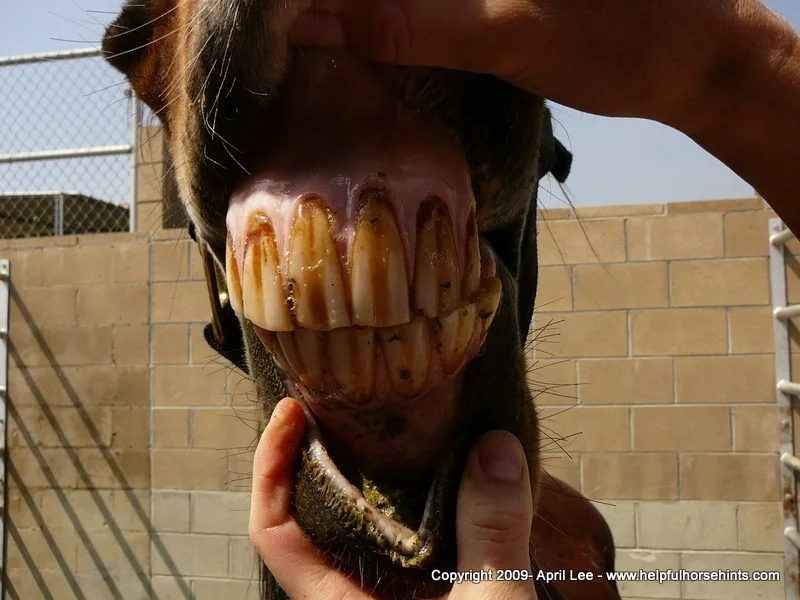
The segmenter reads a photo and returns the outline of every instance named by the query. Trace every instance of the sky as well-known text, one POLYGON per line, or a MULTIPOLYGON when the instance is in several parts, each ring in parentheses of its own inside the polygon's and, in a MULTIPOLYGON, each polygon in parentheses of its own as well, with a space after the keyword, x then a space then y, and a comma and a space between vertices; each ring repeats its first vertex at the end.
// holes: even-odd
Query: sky
MULTIPOLYGON (((556 121, 556 134, 575 155, 573 170, 564 192, 555 185, 545 186, 540 202, 546 206, 564 206, 566 196, 577 206, 654 203, 744 197, 753 196, 753 189, 722 164, 680 133, 659 124, 635 119, 608 119, 582 113, 556 105, 553 110, 556 121)), ((104 24, 114 17, 121 0, 0 0, 0 56, 87 47, 98 43, 104 24)), ((769 6, 785 16, 796 28, 800 29, 800 2, 796 0, 766 0, 769 6)))

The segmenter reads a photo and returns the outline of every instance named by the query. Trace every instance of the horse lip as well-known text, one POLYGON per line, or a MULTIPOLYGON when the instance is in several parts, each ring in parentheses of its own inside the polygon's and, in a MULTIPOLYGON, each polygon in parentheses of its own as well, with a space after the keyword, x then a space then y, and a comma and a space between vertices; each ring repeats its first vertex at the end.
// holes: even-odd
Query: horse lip
POLYGON ((304 445, 310 457, 324 472, 332 489, 342 500, 348 503, 353 511, 358 513, 379 540, 379 544, 387 550, 392 561, 404 567, 425 567, 433 563, 440 540, 440 523, 443 505, 443 490, 448 486, 448 478, 454 475, 453 467, 459 455, 459 451, 464 445, 464 440, 457 441, 441 461, 436 471, 428 493, 422 519, 418 530, 414 531, 384 514, 369 503, 362 494, 341 472, 329 455, 325 447, 323 436, 312 412, 305 401, 299 399, 306 418, 306 429, 304 445))

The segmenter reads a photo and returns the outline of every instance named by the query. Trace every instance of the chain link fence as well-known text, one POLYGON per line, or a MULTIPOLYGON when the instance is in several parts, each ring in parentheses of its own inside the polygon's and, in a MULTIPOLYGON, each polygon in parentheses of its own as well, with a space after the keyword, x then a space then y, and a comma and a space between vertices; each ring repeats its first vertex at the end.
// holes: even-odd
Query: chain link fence
POLYGON ((135 223, 136 187, 136 132, 139 120, 139 108, 123 77, 106 64, 97 49, 82 50, 0 58, 0 220, 0 239, 90 233, 129 231, 135 223))

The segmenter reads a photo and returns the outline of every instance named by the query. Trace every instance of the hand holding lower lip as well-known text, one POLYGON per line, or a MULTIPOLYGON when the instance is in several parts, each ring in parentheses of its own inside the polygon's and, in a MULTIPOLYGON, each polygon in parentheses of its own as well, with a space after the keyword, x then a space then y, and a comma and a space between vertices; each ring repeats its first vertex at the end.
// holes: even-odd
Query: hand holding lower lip
MULTIPOLYGON (((306 536, 291 516, 291 496, 293 467, 299 455, 305 424, 303 410, 297 401, 287 398, 278 404, 255 452, 249 532, 254 546, 270 571, 291 598, 370 598, 357 581, 338 571, 306 536)), ((469 457, 459 493, 457 518, 458 570, 530 569, 529 534, 533 515, 532 498, 526 461, 519 442, 507 433, 491 432, 480 440, 469 457)), ((455 586, 447 597, 456 600, 503 598, 537 599, 533 582, 495 582, 467 583, 455 586)))

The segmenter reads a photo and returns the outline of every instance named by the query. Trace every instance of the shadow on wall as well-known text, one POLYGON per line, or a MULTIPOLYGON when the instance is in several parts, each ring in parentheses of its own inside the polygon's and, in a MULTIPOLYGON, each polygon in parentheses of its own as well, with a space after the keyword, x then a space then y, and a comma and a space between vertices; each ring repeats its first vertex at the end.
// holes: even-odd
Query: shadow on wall
POLYGON ((47 336, 38 326, 17 289, 12 287, 11 299, 13 312, 10 357, 11 379, 9 403, 10 429, 8 556, 6 589, 9 598, 25 600, 32 598, 157 598, 150 575, 151 553, 156 554, 177 584, 170 597, 191 598, 190 587, 155 531, 150 518, 148 396, 146 368, 122 369, 113 367, 65 366, 58 356, 65 350, 81 355, 92 349, 80 345, 94 343, 88 339, 69 339, 69 330, 60 332, 66 336, 47 336))

